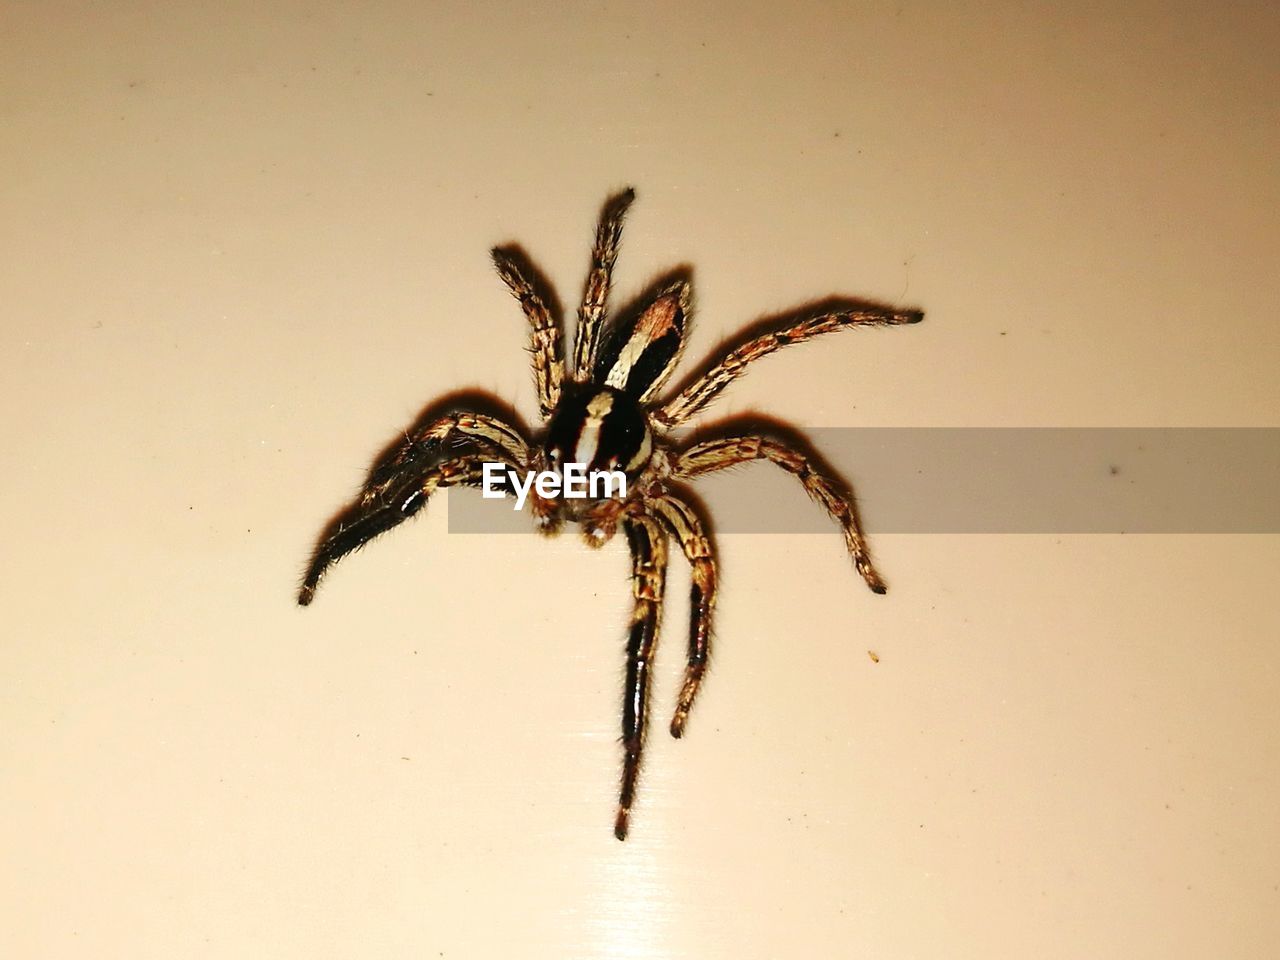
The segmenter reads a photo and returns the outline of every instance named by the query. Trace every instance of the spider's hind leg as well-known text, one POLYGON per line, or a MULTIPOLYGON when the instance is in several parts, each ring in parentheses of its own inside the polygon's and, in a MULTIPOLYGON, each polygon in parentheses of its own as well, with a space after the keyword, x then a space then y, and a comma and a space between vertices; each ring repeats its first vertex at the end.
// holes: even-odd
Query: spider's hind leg
POLYGON ((495 247, 491 252, 494 264, 501 278, 521 305, 530 325, 532 364, 541 417, 547 419, 559 403, 565 372, 562 325, 553 292, 543 283, 540 275, 518 247, 495 247))
POLYGON ((578 317, 572 371, 579 380, 589 378, 605 313, 612 280, 612 273, 617 256, 625 213, 635 197, 634 189, 629 188, 607 200, 597 227, 590 268, 578 317))
POLYGON ((675 426, 685 422, 698 413, 744 372, 751 363, 784 347, 803 342, 828 332, 851 327, 914 324, 924 319, 924 313, 918 310, 897 310, 863 301, 831 298, 805 309, 754 325, 758 333, 729 352, 660 409, 654 417, 665 426, 675 426), (776 326, 776 320, 782 320, 782 326, 776 326))
POLYGON ((646 516, 633 516, 623 522, 633 558, 633 590, 635 605, 628 638, 626 675, 622 722, 624 761, 619 806, 615 823, 615 836, 620 840, 626 839, 644 741, 647 716, 651 662, 656 642, 664 589, 666 565, 666 535, 658 524, 646 516))

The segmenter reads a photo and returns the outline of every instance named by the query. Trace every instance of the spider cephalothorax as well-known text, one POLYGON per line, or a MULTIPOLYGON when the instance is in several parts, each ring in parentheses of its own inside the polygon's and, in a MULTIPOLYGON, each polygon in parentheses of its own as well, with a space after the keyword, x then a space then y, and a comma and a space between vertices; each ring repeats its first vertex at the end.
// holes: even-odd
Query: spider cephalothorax
POLYGON ((499 274, 520 302, 531 325, 533 367, 543 428, 531 432, 512 420, 481 411, 456 409, 425 421, 373 469, 359 498, 328 528, 305 575, 298 600, 309 605, 324 571, 343 556, 416 513, 438 487, 481 484, 487 462, 521 474, 547 471, 560 476, 570 463, 626 476, 625 491, 575 500, 531 492, 527 500, 543 532, 556 533, 566 521, 579 523, 587 543, 597 547, 623 528, 632 554, 634 611, 629 631, 622 727, 624 762, 615 836, 626 837, 645 734, 650 672, 664 590, 668 540, 675 539, 691 567, 690 628, 685 676, 669 732, 680 738, 706 668, 717 585, 716 564, 706 525, 685 482, 700 475, 757 459, 767 460, 796 476, 809 494, 841 525, 855 567, 874 593, 886 591, 870 560, 851 492, 802 446, 755 430, 733 431, 731 421, 716 433, 675 443, 667 434, 700 412, 753 361, 781 347, 849 326, 912 324, 924 318, 920 311, 890 309, 861 301, 827 300, 815 309, 795 312, 733 349, 664 403, 656 399, 679 361, 688 332, 691 284, 686 274, 673 274, 650 289, 630 311, 607 323, 606 306, 624 215, 635 194, 629 189, 607 201, 598 227, 572 357, 566 365, 561 322, 538 289, 532 268, 514 247, 492 251, 499 274))
POLYGON ((566 463, 577 463, 592 471, 618 471, 625 474, 630 484, 636 482, 650 466, 654 454, 653 435, 645 412, 635 399, 620 390, 607 386, 567 384, 555 413, 549 422, 543 447, 547 468, 561 471, 566 463))

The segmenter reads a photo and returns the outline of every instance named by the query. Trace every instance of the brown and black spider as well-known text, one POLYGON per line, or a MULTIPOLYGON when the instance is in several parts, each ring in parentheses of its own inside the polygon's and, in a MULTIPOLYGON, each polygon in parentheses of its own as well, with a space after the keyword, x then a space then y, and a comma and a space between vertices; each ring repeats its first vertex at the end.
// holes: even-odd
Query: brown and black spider
POLYGON ((886 592, 870 558, 851 492, 803 445, 753 430, 676 443, 667 433, 700 412, 753 361, 784 346, 849 326, 915 324, 924 318, 919 310, 895 310, 861 301, 829 300, 786 317, 784 321, 736 346, 665 404, 656 398, 678 363, 688 333, 691 285, 686 272, 675 272, 654 285, 629 311, 606 322, 606 307, 624 216, 635 195, 630 188, 607 201, 598 224, 571 363, 566 371, 562 326, 533 269, 515 247, 493 249, 492 256, 500 276, 519 301, 531 325, 533 369, 543 427, 531 433, 505 418, 476 410, 454 411, 423 423, 373 469, 360 497, 331 525, 307 569, 297 601, 309 605, 321 578, 332 563, 418 512, 436 489, 453 485, 481 485, 484 462, 501 463, 514 472, 563 472, 567 464, 585 465, 589 471, 621 471, 626 477, 625 493, 596 499, 548 498, 532 490, 528 501, 542 531, 556 534, 566 520, 578 523, 589 546, 601 546, 622 526, 632 554, 634 609, 628 639, 622 726, 624 761, 614 835, 625 840, 645 735, 650 672, 663 597, 668 537, 676 539, 691 567, 691 621, 686 672, 669 731, 680 738, 707 666, 712 611, 717 589, 716 561, 706 526, 684 481, 752 460, 765 459, 796 476, 809 494, 841 525, 855 567, 873 592, 886 592))

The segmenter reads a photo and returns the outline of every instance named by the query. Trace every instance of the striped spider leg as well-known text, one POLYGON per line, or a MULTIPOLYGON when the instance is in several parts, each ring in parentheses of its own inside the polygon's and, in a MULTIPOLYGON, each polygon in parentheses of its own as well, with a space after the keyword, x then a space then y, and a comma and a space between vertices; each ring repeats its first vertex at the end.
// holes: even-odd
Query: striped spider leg
POLYGON ((343 557, 421 511, 435 489, 457 485, 479 486, 483 478, 483 463, 497 461, 516 471, 526 469, 530 458, 528 445, 517 428, 495 417, 478 413, 456 413, 441 417, 405 439, 396 451, 376 466, 357 500, 334 520, 314 552, 298 595, 299 605, 310 605, 323 574, 343 557), (442 449, 453 435, 484 451, 441 456, 442 449))
POLYGON ((634 610, 628 637, 622 725, 624 761, 618 810, 615 821, 615 835, 620 841, 626 838, 644 744, 647 721, 651 663, 658 636, 665 584, 668 535, 677 539, 691 566, 690 634, 686 674, 670 729, 673 737, 680 738, 707 663, 712 610, 715 601, 716 568, 711 546, 687 492, 669 491, 646 502, 651 515, 634 511, 622 521, 632 556, 634 610))
POLYGON ((668 484, 666 493, 652 502, 650 508, 680 545, 691 568, 690 619, 686 672, 670 727, 670 734, 677 739, 682 737, 687 719, 699 689, 709 659, 712 613, 716 599, 718 577, 714 548, 691 494, 674 484, 668 484))
POLYGON ((797 477, 810 497, 825 509, 843 528, 847 548, 859 573, 873 593, 884 594, 887 588, 872 563, 858 514, 853 490, 826 471, 816 455, 801 449, 799 442, 787 442, 757 433, 724 436, 695 443, 678 456, 673 466, 673 477, 688 479, 756 460, 767 460, 797 477))
POLYGON ((583 300, 578 316, 572 371, 578 379, 587 379, 590 375, 603 322, 612 280, 612 272, 617 257, 623 223, 627 209, 635 198, 635 191, 629 188, 607 199, 597 227, 593 249, 591 266, 585 286, 583 300))
POLYGON ((494 247, 491 253, 494 265, 501 278, 519 302, 530 324, 532 364, 540 414, 543 419, 549 418, 559 403, 565 372, 562 324, 549 301, 550 293, 544 294, 532 278, 538 274, 518 247, 494 247))
POLYGON ((438 458, 440 453, 459 446, 478 446, 494 449, 509 461, 522 464, 527 463, 530 455, 528 443, 521 430, 497 416, 476 411, 456 411, 436 417, 408 434, 392 455, 384 458, 375 467, 360 496, 360 502, 366 505, 384 497, 387 488, 403 477, 411 464, 438 458))
POLYGON ((786 346, 808 340, 825 333, 850 327, 868 325, 874 326, 914 324, 924 319, 923 311, 898 311, 853 301, 830 300, 819 304, 815 310, 781 329, 767 331, 738 346, 654 414, 655 420, 669 427, 680 425, 702 410, 730 384, 742 374, 750 363, 786 346))
POLYGON ((628 636, 624 696, 621 728, 624 759, 621 788, 614 832, 617 839, 625 840, 628 830, 630 812, 634 799, 647 721, 651 663, 656 643, 661 614, 667 562, 666 534, 653 519, 643 514, 636 514, 625 519, 623 524, 632 557, 634 609, 628 636))

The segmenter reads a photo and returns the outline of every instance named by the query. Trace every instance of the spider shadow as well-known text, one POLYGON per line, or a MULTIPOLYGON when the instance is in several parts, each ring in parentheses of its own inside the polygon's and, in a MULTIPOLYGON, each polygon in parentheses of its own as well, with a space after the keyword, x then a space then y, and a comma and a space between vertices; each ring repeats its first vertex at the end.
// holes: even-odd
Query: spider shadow
POLYGON ((769 334, 778 333, 805 321, 814 319, 830 313, 867 311, 898 313, 916 313, 923 320, 923 312, 910 307, 896 307, 884 302, 867 298, 838 295, 832 295, 807 301, 787 310, 769 314, 749 323, 735 332, 721 339, 712 349, 702 362, 691 368, 677 381, 665 390, 663 399, 658 405, 669 402, 704 377, 735 350, 756 339, 769 334))

